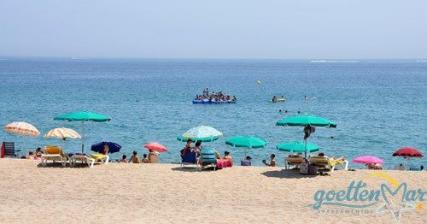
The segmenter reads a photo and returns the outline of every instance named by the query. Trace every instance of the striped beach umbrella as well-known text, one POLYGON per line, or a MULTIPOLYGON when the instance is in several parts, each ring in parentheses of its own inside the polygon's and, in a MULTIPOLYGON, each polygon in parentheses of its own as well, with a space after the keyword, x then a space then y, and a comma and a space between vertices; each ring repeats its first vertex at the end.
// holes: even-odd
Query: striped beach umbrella
POLYGON ((80 139, 81 137, 81 135, 73 129, 63 127, 61 128, 57 128, 50 130, 46 135, 45 133, 45 138, 57 138, 65 140, 65 139, 69 138, 76 139, 80 139))
POLYGON ((39 135, 40 133, 40 132, 36 127, 29 123, 25 122, 12 122, 12 123, 5 125, 4 130, 8 133, 16 135, 27 136, 35 137, 39 135))

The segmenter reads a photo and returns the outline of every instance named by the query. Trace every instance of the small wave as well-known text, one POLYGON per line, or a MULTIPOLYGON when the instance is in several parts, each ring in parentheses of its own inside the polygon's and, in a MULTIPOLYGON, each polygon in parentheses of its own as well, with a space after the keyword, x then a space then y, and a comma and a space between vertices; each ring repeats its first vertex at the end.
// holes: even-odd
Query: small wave
POLYGON ((427 63, 427 59, 422 59, 420 60, 416 60, 416 63, 427 63))

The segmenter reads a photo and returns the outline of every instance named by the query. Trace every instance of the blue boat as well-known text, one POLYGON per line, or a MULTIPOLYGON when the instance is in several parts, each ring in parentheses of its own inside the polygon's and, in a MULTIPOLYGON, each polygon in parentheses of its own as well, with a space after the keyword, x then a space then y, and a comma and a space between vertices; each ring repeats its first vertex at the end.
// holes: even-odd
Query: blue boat
POLYGON ((232 101, 234 100, 226 101, 218 101, 202 100, 193 100, 192 103, 195 104, 235 104, 236 102, 236 100, 232 101))

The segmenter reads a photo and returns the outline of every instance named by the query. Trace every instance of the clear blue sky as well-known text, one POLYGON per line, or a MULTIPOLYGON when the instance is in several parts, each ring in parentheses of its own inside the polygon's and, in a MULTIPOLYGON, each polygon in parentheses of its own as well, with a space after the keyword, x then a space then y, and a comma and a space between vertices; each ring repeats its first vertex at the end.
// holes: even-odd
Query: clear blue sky
POLYGON ((106 57, 169 58, 318 58, 345 59, 358 58, 427 58, 427 0, 243 0, 72 0, 36 0, 32 1, 14 0, 0 0, 0 56, 87 57, 106 57))

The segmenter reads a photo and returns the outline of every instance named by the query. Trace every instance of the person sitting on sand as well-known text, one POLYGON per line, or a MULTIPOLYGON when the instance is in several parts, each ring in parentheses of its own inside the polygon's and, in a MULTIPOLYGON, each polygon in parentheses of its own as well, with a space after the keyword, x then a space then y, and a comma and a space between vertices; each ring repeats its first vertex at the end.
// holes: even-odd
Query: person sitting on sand
POLYGON ((232 156, 231 156, 229 151, 225 151, 224 154, 223 160, 224 158, 224 160, 228 160, 232 161, 232 156))
POLYGON ((252 158, 250 156, 246 156, 244 160, 241 161, 241 166, 251 166, 251 162, 252 158))
POLYGON ((381 170, 383 169, 381 164, 377 163, 369 163, 371 164, 367 164, 367 168, 373 170, 381 170))
POLYGON ((122 159, 120 160, 119 161, 119 162, 124 163, 128 163, 127 156, 126 155, 122 155, 122 159))
POLYGON ((394 169, 399 170, 406 170, 405 166, 401 163, 394 169))
POLYGON ((159 153, 156 151, 149 150, 148 159, 149 163, 158 163, 159 161, 159 153))
POLYGON ((150 163, 150 162, 148 158, 147 154, 143 154, 142 164, 143 163, 150 163))
POLYGON ((131 157, 129 161, 131 163, 140 163, 141 161, 139 157, 140 156, 138 156, 136 151, 133 151, 133 155, 131 157))
POLYGON ((192 140, 190 139, 188 139, 186 144, 182 150, 179 152, 181 153, 181 157, 184 157, 187 153, 191 152, 192 146, 191 148, 192 140))
POLYGON ((38 147, 35 152, 34 158, 37 159, 41 159, 42 153, 43 155, 42 149, 39 147, 38 147))
POLYGON ((263 160, 262 162, 267 166, 275 167, 276 166, 275 155, 276 154, 271 154, 270 157, 270 161, 263 160))
POLYGON ((29 151, 27 157, 26 155, 25 159, 31 159, 31 160, 35 159, 34 156, 34 155, 33 151, 29 151))

